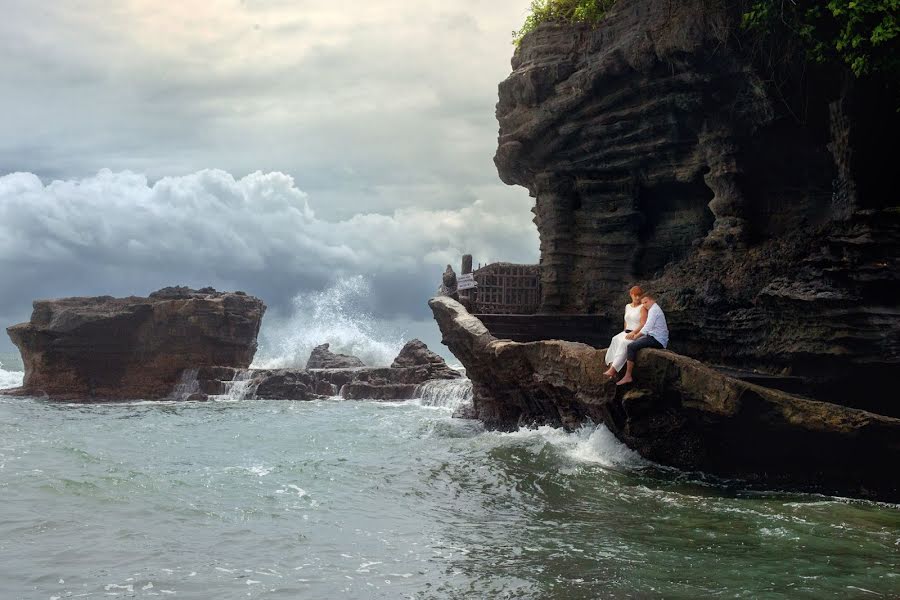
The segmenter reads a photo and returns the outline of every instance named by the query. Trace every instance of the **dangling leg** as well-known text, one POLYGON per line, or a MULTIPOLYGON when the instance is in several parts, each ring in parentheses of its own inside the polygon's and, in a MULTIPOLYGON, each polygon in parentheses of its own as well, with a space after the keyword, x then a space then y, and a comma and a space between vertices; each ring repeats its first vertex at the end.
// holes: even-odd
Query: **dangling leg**
POLYGON ((628 360, 626 364, 626 373, 623 378, 618 381, 615 385, 624 385, 633 381, 632 374, 634 365, 634 361, 628 360))
POLYGON ((624 385, 633 381, 632 375, 638 349, 658 345, 652 337, 646 336, 642 336, 627 346, 627 366, 625 376, 617 382, 617 385, 624 385))

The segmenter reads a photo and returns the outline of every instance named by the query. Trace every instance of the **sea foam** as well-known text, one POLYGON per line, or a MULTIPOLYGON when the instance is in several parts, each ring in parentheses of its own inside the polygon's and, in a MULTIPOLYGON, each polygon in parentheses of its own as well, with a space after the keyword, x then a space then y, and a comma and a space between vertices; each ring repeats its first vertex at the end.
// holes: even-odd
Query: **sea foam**
POLYGON ((637 453, 618 440, 615 436, 604 424, 596 426, 586 425, 573 432, 568 432, 560 428, 545 426, 534 428, 522 428, 515 432, 495 434, 505 438, 516 440, 533 441, 551 446, 568 458, 577 462, 592 463, 609 468, 639 468, 650 464, 637 453))
POLYGON ((0 362, 0 389, 3 389, 19 387, 23 384, 24 374, 23 372, 15 371, 7 371, 3 368, 3 364, 0 362))

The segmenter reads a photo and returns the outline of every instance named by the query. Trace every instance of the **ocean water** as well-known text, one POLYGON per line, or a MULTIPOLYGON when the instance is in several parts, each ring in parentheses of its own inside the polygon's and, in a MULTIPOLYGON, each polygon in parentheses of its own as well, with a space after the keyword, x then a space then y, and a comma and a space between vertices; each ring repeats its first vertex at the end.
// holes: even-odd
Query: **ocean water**
POLYGON ((398 403, 354 401, 283 402, 242 399, 202 403, 154 402, 84 406, 0 397, 0 599, 126 598, 270 599, 396 598, 515 598, 554 599, 643 598, 900 598, 900 506, 817 496, 756 493, 694 481, 646 463, 600 426, 569 434, 549 427, 506 434, 486 432, 476 423, 451 418, 454 405, 467 400, 464 384, 455 390, 423 389, 424 399, 398 403))

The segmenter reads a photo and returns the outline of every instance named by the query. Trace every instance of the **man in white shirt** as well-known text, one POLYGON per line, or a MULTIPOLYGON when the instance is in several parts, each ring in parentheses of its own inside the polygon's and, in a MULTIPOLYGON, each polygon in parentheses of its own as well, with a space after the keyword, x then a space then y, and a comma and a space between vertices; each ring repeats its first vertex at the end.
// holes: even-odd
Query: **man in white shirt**
POLYGON ((662 349, 667 347, 669 339, 669 334, 664 313, 655 300, 654 295, 645 292, 641 299, 642 305, 648 312, 647 320, 637 337, 630 333, 626 338, 635 340, 627 348, 627 365, 626 372, 623 378, 617 382, 617 385, 623 385, 633 381, 632 375, 637 351, 643 348, 651 348, 662 349))

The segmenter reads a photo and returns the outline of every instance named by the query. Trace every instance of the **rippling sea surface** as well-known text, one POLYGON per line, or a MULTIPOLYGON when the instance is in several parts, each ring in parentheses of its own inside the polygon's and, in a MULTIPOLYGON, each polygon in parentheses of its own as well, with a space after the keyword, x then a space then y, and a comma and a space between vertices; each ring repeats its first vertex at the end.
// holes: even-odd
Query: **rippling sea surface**
POLYGON ((42 599, 134 597, 215 598, 541 598, 900 598, 900 507, 816 496, 754 493, 694 482, 645 464, 601 426, 569 434, 548 428, 505 434, 485 432, 474 422, 452 419, 448 408, 367 401, 155 403, 80 406, 0 397, 0 599, 42 599))

